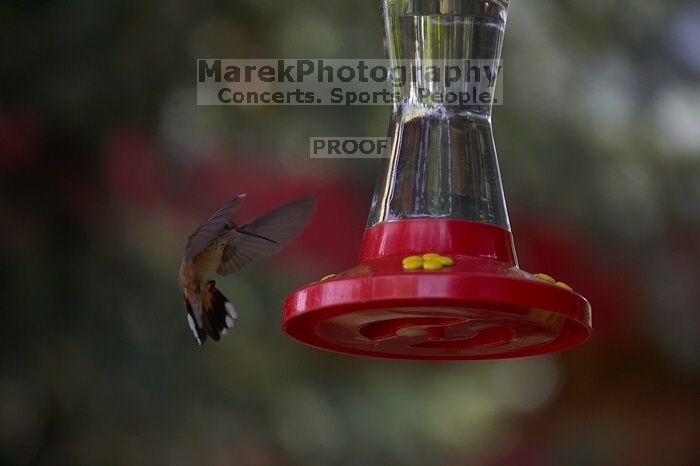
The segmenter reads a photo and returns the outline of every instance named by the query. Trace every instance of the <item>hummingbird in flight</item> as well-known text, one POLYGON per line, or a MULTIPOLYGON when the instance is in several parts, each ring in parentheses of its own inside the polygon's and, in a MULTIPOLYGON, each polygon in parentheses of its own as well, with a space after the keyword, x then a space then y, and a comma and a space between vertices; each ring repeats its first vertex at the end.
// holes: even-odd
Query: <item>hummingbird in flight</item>
POLYGON ((216 211, 189 236, 179 274, 180 283, 183 290, 188 322, 198 344, 202 345, 209 336, 217 342, 232 327, 237 316, 236 309, 216 287, 215 277, 228 275, 251 263, 269 256, 283 249, 299 234, 308 223, 314 210, 314 201, 312 197, 302 197, 274 209, 242 225, 235 223, 230 216, 239 207, 246 194, 240 194, 216 211))

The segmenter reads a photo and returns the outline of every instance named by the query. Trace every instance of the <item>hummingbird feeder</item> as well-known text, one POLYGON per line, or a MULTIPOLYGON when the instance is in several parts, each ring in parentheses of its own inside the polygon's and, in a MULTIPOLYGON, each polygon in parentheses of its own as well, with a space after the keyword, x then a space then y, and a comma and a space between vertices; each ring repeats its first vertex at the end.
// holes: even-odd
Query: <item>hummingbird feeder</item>
MULTIPOLYGON (((445 84, 420 82, 420 77, 404 84, 400 101, 393 106, 389 130, 389 157, 383 160, 357 265, 291 292, 284 302, 283 329, 295 339, 318 348, 350 354, 401 359, 434 360, 492 359, 539 355, 571 348, 584 342, 591 334, 591 309, 588 301, 565 284, 543 274, 531 274, 518 267, 501 182, 491 123, 491 102, 437 102, 420 87, 435 91, 449 91, 445 84)), ((422 65, 457 60, 498 66, 508 4, 508 0, 382 0, 386 46, 391 64, 422 65)), ((461 81, 462 91, 472 86, 461 81)))

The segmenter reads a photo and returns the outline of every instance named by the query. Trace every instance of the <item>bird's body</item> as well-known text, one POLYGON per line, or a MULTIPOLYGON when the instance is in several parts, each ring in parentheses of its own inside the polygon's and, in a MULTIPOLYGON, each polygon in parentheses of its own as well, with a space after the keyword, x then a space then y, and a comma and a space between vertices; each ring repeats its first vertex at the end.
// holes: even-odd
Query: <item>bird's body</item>
POLYGON ((198 343, 202 344, 208 336, 217 341, 232 327, 237 314, 232 305, 215 286, 215 278, 219 275, 227 275, 250 263, 268 256, 278 251, 291 242, 307 223, 313 211, 313 200, 308 197, 298 199, 275 209, 240 227, 230 219, 231 212, 238 206, 244 195, 240 195, 218 210, 189 237, 179 274, 186 304, 188 321, 198 343))
POLYGON ((217 270, 221 264, 224 249, 228 246, 230 240, 228 233, 223 233, 193 259, 188 261, 187 258, 183 258, 180 271, 180 280, 186 293, 190 290, 194 292, 200 290, 202 284, 214 280, 217 270))

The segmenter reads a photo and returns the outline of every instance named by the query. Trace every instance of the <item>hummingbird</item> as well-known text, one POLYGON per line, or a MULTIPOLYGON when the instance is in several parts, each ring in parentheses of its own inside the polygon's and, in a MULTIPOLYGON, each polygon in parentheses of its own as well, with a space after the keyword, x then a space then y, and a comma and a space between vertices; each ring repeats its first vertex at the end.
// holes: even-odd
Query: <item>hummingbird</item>
POLYGON ((238 208, 246 195, 241 193, 216 211, 189 236, 180 269, 179 276, 187 311, 187 320, 198 344, 202 345, 209 336, 217 342, 232 327, 237 316, 235 308, 216 287, 215 277, 232 274, 248 264, 262 259, 282 250, 299 234, 308 223, 314 210, 314 201, 312 197, 302 197, 274 209, 242 225, 235 223, 231 218, 232 213, 238 208))

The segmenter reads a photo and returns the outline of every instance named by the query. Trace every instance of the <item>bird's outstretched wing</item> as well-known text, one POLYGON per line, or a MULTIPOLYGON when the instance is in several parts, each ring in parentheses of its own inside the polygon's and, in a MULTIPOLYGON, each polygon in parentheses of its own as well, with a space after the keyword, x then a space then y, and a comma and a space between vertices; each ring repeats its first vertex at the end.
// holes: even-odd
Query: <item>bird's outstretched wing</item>
POLYGON ((198 227, 189 237, 185 250, 185 260, 190 261, 201 252, 232 224, 230 217, 231 213, 239 206, 242 200, 246 195, 240 194, 227 203, 211 215, 208 220, 198 227))
POLYGON ((250 263, 267 257, 279 251, 289 244, 302 230, 308 223, 314 210, 314 198, 306 196, 295 200, 279 207, 247 223, 231 234, 236 235, 236 241, 230 241, 223 253, 222 261, 217 271, 221 275, 227 275, 236 271, 250 263), (247 232, 264 238, 244 234, 247 232))

